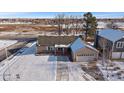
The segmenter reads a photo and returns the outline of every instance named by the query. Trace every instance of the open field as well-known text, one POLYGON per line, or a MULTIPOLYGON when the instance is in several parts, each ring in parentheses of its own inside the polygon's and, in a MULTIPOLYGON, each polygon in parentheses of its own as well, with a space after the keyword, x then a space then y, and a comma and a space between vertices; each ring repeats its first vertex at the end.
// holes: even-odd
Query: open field
POLYGON ((30 31, 28 32, 33 31, 56 31, 58 28, 56 26, 48 25, 40 25, 26 24, 3 24, 5 25, 0 24, 0 31, 13 31, 17 32, 15 31, 20 32, 26 32, 30 31))

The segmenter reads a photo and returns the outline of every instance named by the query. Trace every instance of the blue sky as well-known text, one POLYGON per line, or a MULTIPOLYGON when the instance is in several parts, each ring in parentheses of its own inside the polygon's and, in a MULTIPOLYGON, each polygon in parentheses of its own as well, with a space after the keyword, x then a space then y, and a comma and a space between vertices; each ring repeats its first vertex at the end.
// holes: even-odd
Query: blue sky
MULTIPOLYGON (((0 12, 0 18, 53 18, 58 14, 64 13, 66 15, 82 15, 86 12, 0 12)), ((124 12, 92 12, 94 16, 96 16, 98 18, 117 18, 124 17, 124 12)))

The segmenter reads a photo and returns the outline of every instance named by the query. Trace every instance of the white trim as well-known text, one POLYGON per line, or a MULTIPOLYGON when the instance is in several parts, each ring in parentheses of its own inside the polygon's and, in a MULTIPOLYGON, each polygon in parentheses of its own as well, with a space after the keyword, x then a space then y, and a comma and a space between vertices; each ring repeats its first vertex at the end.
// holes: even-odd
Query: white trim
POLYGON ((87 45, 86 43, 86 47, 91 49, 92 50, 97 51, 95 52, 99 52, 97 49, 90 45, 87 45))
POLYGON ((118 41, 116 44, 116 48, 123 48, 124 46, 124 42, 118 41))

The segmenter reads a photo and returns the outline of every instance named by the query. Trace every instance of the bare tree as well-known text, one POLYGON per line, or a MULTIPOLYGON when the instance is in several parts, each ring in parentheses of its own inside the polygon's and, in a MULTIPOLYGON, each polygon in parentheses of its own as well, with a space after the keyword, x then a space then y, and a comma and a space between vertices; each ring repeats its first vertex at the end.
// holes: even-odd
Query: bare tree
POLYGON ((71 25, 70 30, 72 31, 70 31, 74 36, 75 32, 75 17, 71 15, 70 18, 70 23, 71 25))
POLYGON ((106 51, 105 53, 106 49, 107 43, 106 39, 102 38, 103 39, 99 40, 99 44, 102 49, 102 63, 103 67, 106 61, 106 51))
POLYGON ((64 21, 63 27, 64 25, 64 31, 66 35, 67 33, 67 36, 70 32, 70 23, 71 25, 70 20, 70 16, 65 16, 64 21))
POLYGON ((78 16, 75 16, 75 29, 76 35, 79 31, 79 21, 78 18, 79 20, 78 16))
POLYGON ((81 27, 80 18, 79 16, 70 16, 71 18, 69 19, 73 20, 71 22, 71 29, 73 32, 73 34, 76 34, 81 31, 81 27))
POLYGON ((69 15, 69 16, 62 14, 60 14, 55 17, 56 19, 56 24, 58 27, 58 33, 60 36, 63 32, 68 35, 68 34, 73 33, 73 35, 74 35, 80 32, 83 28, 83 26, 81 26, 83 22, 80 22, 80 19, 83 20, 79 17, 81 16, 77 16, 69 15))
POLYGON ((61 35, 63 31, 63 27, 65 15, 63 14, 59 14, 55 17, 56 21, 56 25, 58 26, 58 34, 61 35))

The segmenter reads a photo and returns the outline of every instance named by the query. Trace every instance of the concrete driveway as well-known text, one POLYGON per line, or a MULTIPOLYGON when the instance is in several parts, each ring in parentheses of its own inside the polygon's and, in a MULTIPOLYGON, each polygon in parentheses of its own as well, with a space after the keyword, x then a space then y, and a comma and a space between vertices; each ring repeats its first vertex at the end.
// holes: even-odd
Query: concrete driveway
POLYGON ((9 63, 13 63, 13 64, 8 66, 10 67, 5 69, 7 70, 1 71, 3 72, 3 76, 4 80, 9 80, 16 81, 14 80, 20 81, 24 81, 24 80, 28 81, 35 80, 35 81, 40 80, 46 81, 49 80, 51 81, 56 80, 56 57, 54 56, 47 56, 49 55, 43 56, 35 56, 35 44, 36 43, 32 44, 32 46, 26 49, 25 49, 23 53, 14 57, 13 59, 9 60, 9 63))

